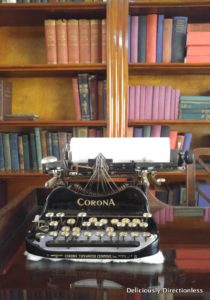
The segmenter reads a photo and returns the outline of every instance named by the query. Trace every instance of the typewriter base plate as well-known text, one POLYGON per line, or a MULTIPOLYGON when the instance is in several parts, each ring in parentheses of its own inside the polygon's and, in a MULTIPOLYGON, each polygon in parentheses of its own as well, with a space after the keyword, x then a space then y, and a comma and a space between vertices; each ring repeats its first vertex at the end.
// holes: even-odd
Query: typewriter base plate
POLYGON ((140 263, 157 264, 161 264, 165 261, 162 251, 160 251, 157 253, 153 255, 145 257, 132 259, 87 259, 66 259, 52 258, 48 258, 36 255, 29 253, 26 250, 25 254, 26 258, 31 261, 39 261, 43 259, 46 259, 51 261, 54 262, 65 260, 76 262, 96 263, 113 263, 111 262, 120 263, 126 263, 130 262, 135 263, 140 263))

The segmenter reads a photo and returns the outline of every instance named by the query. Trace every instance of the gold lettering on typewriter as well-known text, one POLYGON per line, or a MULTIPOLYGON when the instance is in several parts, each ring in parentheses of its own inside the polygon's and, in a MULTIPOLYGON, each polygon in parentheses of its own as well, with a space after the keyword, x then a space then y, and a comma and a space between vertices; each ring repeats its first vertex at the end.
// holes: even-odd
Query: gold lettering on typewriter
POLYGON ((77 204, 80 206, 109 206, 107 207, 112 206, 116 206, 116 205, 113 199, 112 198, 110 199, 104 199, 100 200, 88 199, 78 198, 77 200, 77 204))

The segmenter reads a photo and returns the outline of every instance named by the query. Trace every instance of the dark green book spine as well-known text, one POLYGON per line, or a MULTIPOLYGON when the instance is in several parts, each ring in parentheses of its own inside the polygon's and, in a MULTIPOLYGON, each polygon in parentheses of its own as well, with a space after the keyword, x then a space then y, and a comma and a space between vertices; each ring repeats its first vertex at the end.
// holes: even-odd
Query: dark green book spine
POLYGON ((29 141, 28 136, 27 134, 23 134, 22 136, 23 148, 23 153, 24 165, 24 169, 26 170, 30 170, 30 162, 29 147, 29 141))
POLYGON ((38 170, 37 154, 36 149, 35 135, 32 131, 30 134, 30 147, 31 151, 32 165, 32 169, 34 170, 38 170))
POLYGON ((188 18, 186 17, 178 16, 173 18, 173 22, 172 41, 172 62, 184 62, 185 54, 186 43, 187 27, 188 18))
POLYGON ((78 80, 79 92, 80 100, 81 112, 81 116, 82 120, 90 120, 90 101, 89 96, 88 79, 89 75, 87 74, 78 74, 78 80))
POLYGON ((36 150, 37 156, 38 170, 42 171, 41 158, 42 160, 42 154, 41 139, 41 128, 36 127, 35 130, 35 134, 36 150))
POLYGON ((139 16, 138 29, 138 62, 146 62, 146 15, 141 15, 139 16))
POLYGON ((5 171, 4 154, 3 139, 3 135, 1 132, 0 134, 0 171, 5 171))
POLYGON ((18 133, 14 132, 13 132, 9 134, 10 143, 10 147, 11 163, 11 169, 14 171, 18 171, 20 169, 19 165, 18 148, 18 133))

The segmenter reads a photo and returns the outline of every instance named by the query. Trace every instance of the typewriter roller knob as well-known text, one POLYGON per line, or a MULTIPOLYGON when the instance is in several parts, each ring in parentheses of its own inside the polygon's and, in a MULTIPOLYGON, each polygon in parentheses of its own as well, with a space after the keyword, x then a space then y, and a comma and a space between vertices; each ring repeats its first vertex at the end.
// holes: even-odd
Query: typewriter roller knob
POLYGON ((74 218, 71 218, 67 219, 67 224, 70 225, 74 225, 76 221, 75 220, 74 218))

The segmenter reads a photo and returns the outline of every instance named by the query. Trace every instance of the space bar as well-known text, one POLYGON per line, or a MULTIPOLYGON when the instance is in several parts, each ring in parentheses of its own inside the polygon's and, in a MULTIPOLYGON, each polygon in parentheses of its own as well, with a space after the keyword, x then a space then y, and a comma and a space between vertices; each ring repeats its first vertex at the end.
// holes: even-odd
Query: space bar
POLYGON ((46 246, 49 247, 91 247, 139 247, 140 243, 137 241, 77 241, 73 240, 67 241, 55 241, 51 240, 46 242, 46 246))

